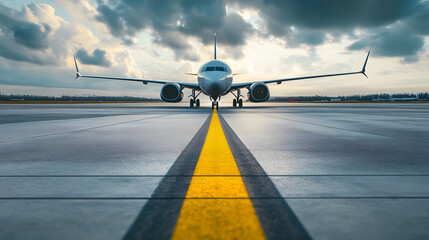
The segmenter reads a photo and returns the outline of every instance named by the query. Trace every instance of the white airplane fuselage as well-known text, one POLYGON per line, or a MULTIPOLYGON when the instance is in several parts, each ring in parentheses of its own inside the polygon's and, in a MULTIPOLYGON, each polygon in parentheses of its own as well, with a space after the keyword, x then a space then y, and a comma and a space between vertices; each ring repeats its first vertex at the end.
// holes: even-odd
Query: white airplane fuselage
POLYGON ((197 74, 198 83, 202 91, 207 95, 214 101, 219 101, 220 97, 228 93, 232 84, 233 79, 233 75, 230 67, 225 63, 221 61, 217 60, 213 60, 208 62, 201 66, 197 74))

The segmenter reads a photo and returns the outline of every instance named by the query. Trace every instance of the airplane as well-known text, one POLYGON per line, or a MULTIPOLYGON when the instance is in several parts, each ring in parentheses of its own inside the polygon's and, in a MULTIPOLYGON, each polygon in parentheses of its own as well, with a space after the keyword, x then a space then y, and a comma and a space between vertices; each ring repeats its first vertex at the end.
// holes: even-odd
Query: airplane
POLYGON ((233 73, 230 67, 224 62, 217 60, 216 51, 216 33, 214 36, 214 59, 202 65, 199 69, 197 73, 186 73, 197 77, 197 83, 189 83, 165 81, 159 80, 141 79, 112 77, 81 75, 74 55, 74 59, 76 70, 76 79, 80 77, 85 78, 107 79, 112 80, 119 80, 140 82, 144 84, 152 83, 157 84, 162 84, 160 95, 162 100, 166 102, 179 102, 183 100, 183 89, 186 88, 193 90, 190 96, 190 107, 200 107, 200 101, 197 97, 202 93, 208 96, 212 102, 212 110, 220 108, 218 103, 223 95, 230 93, 235 97, 233 100, 233 107, 243 107, 243 102, 241 90, 247 87, 248 91, 247 97, 250 102, 264 102, 269 99, 270 93, 267 84, 274 83, 281 84, 282 82, 316 78, 358 74, 362 74, 367 77, 365 72, 367 63, 370 54, 370 50, 366 57, 363 67, 361 71, 321 75, 299 77, 270 80, 257 81, 241 83, 233 83, 233 77, 238 74, 233 73))

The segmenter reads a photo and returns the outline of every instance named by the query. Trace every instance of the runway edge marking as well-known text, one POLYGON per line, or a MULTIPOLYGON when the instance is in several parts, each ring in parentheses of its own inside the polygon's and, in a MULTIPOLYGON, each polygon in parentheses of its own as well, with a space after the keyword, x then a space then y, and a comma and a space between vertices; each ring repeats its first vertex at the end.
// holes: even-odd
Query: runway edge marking
POLYGON ((236 163, 222 129, 216 110, 213 113, 211 124, 192 179, 178 219, 172 239, 266 239, 260 222, 250 199, 236 163), (215 175, 220 176, 215 178, 211 177, 200 177, 198 176, 215 175), (231 177, 232 174, 237 177, 231 177))
POLYGON ((211 113, 207 119, 171 167, 158 186, 148 201, 144 206, 137 217, 124 236, 123 240, 148 239, 170 239, 175 227, 178 216, 191 181, 191 177, 197 164, 211 121, 212 115, 211 113), (183 175, 189 175, 189 177, 183 177, 183 175), (177 177, 168 177, 170 176, 179 176, 177 177))
POLYGON ((266 177, 243 177, 243 180, 250 196, 254 207, 257 213, 267 238, 270 239, 311 239, 311 237, 285 200, 281 195, 269 177, 249 150, 239 138, 228 124, 221 114, 219 114, 219 119, 233 155, 240 171, 241 175, 258 175, 266 177), (257 197, 271 197, 274 199, 262 199, 257 197))

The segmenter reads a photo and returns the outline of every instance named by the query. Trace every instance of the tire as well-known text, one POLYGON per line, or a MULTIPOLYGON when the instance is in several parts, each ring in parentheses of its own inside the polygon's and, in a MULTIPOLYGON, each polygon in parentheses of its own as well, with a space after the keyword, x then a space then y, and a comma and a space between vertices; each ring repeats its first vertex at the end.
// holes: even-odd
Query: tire
POLYGON ((219 106, 218 102, 216 102, 216 110, 218 110, 219 106))
POLYGON ((192 99, 190 99, 190 106, 191 108, 194 107, 194 100, 192 99))
POLYGON ((196 101, 196 107, 200 107, 200 100, 198 98, 196 101))
POLYGON ((235 99, 233 99, 233 107, 236 107, 237 105, 237 100, 235 99))
POLYGON ((212 102, 212 110, 214 110, 215 104, 216 103, 212 102))
POLYGON ((243 106, 243 102, 242 99, 239 99, 238 103, 239 107, 242 107, 243 106))

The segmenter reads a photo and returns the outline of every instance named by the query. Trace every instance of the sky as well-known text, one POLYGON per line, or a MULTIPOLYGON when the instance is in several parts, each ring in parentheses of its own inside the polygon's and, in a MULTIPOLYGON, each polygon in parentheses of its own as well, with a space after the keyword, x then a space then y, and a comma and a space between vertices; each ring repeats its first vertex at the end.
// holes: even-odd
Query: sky
POLYGON ((244 82, 323 74, 357 71, 361 69, 367 53, 371 49, 371 55, 367 67, 368 79, 361 75, 304 80, 270 85, 271 96, 328 95, 332 96, 356 94, 418 92, 429 92, 429 1, 425 0, 215 0, 208 1, 192 0, 23 0, 0 0, 0 92, 4 94, 60 95, 100 95, 149 97, 158 98, 162 86, 154 84, 145 85, 134 82, 76 78, 72 54, 77 56, 80 72, 85 75, 95 75, 189 82, 196 82, 195 76, 186 75, 187 72, 196 73, 201 65, 213 58, 213 34, 217 34, 217 57, 231 66, 233 73, 243 73, 234 77, 234 82, 244 82))

